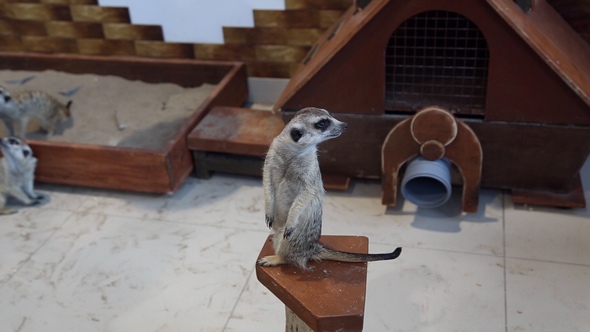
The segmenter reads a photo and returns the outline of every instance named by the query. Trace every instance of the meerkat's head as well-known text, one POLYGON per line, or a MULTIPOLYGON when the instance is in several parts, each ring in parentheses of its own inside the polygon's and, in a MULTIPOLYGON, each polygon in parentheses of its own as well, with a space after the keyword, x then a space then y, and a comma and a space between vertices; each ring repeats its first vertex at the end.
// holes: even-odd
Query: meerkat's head
POLYGON ((32 150, 28 144, 17 138, 13 137, 7 137, 0 139, 0 147, 2 151, 3 156, 10 165, 14 165, 35 166, 37 159, 33 155, 32 150))
POLYGON ((329 114, 326 110, 313 107, 307 107, 298 111, 285 127, 281 136, 283 141, 287 141, 293 145, 302 148, 314 146, 326 140, 340 136, 347 128, 347 124, 336 119, 329 114))

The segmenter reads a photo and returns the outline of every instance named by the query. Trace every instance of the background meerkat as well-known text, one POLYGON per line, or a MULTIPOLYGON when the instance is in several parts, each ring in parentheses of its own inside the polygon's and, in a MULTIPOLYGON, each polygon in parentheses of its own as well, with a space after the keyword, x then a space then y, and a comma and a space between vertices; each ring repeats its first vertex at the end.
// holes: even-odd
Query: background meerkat
POLYGON ((0 140, 0 147, 4 156, 0 160, 0 214, 9 214, 17 212, 12 209, 6 209, 5 204, 8 196, 14 197, 23 203, 29 205, 36 204, 45 197, 36 193, 33 191, 34 173, 37 163, 37 159, 33 156, 31 148, 25 142, 13 137, 7 137, 0 140))
POLYGON ((317 145, 326 140, 337 137, 347 129, 347 124, 332 117, 326 110, 310 107, 299 110, 284 129, 272 142, 266 157, 263 170, 263 183, 265 198, 265 210, 266 224, 273 229, 273 243, 275 255, 263 257, 257 263, 263 266, 273 266, 281 264, 292 264, 304 269, 308 269, 308 260, 331 260, 349 262, 362 262, 395 259, 401 254, 401 247, 390 253, 378 254, 361 254, 338 251, 325 247, 318 242, 321 234, 323 202, 325 193, 317 157, 317 145))
POLYGON ((26 134, 27 128, 30 120, 34 119, 38 120, 41 127, 50 135, 54 133, 56 124, 61 120, 69 119, 71 115, 70 110, 71 100, 65 105, 50 95, 42 91, 23 91, 12 96, 8 90, 0 85, 0 117, 4 122, 11 136, 15 136, 14 124, 16 121, 19 125, 18 137, 24 138, 26 134))

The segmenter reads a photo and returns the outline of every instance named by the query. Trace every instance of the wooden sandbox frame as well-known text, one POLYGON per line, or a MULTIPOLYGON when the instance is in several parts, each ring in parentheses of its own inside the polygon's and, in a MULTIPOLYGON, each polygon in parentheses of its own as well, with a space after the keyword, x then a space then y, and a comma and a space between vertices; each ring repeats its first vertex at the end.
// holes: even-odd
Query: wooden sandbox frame
POLYGON ((213 91, 201 105, 195 105, 195 111, 182 125, 177 132, 162 148, 157 150, 45 141, 41 140, 27 140, 38 160, 36 172, 36 180, 42 182, 154 193, 170 193, 175 191, 193 170, 193 159, 186 142, 186 136, 207 113, 213 106, 240 106, 246 101, 248 93, 246 68, 242 62, 226 62, 193 60, 108 57, 65 54, 0 53, 0 69, 37 71, 52 70, 76 74, 114 75, 131 80, 138 80, 150 83, 174 83, 184 87, 195 87, 205 83, 217 85, 213 91))

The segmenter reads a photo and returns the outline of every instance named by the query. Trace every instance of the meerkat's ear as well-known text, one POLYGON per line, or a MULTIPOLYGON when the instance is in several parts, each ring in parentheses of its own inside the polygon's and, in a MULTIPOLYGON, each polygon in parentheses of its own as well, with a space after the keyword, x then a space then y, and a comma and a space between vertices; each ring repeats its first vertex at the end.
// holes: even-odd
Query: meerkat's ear
POLYGON ((298 142, 303 135, 303 133, 300 129, 294 128, 293 128, 290 133, 291 137, 292 138, 294 142, 298 142))

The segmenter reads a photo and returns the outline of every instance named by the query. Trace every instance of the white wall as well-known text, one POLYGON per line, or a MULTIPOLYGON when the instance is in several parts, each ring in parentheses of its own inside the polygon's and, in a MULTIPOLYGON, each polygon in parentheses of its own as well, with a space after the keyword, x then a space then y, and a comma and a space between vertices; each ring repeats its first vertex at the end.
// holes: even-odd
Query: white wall
POLYGON ((162 25, 165 41, 172 42, 201 43, 223 43, 222 26, 243 27, 253 27, 253 9, 284 9, 284 0, 158 0, 99 0, 99 4, 103 6, 120 7, 125 7, 129 8, 132 24, 145 24, 162 25))

